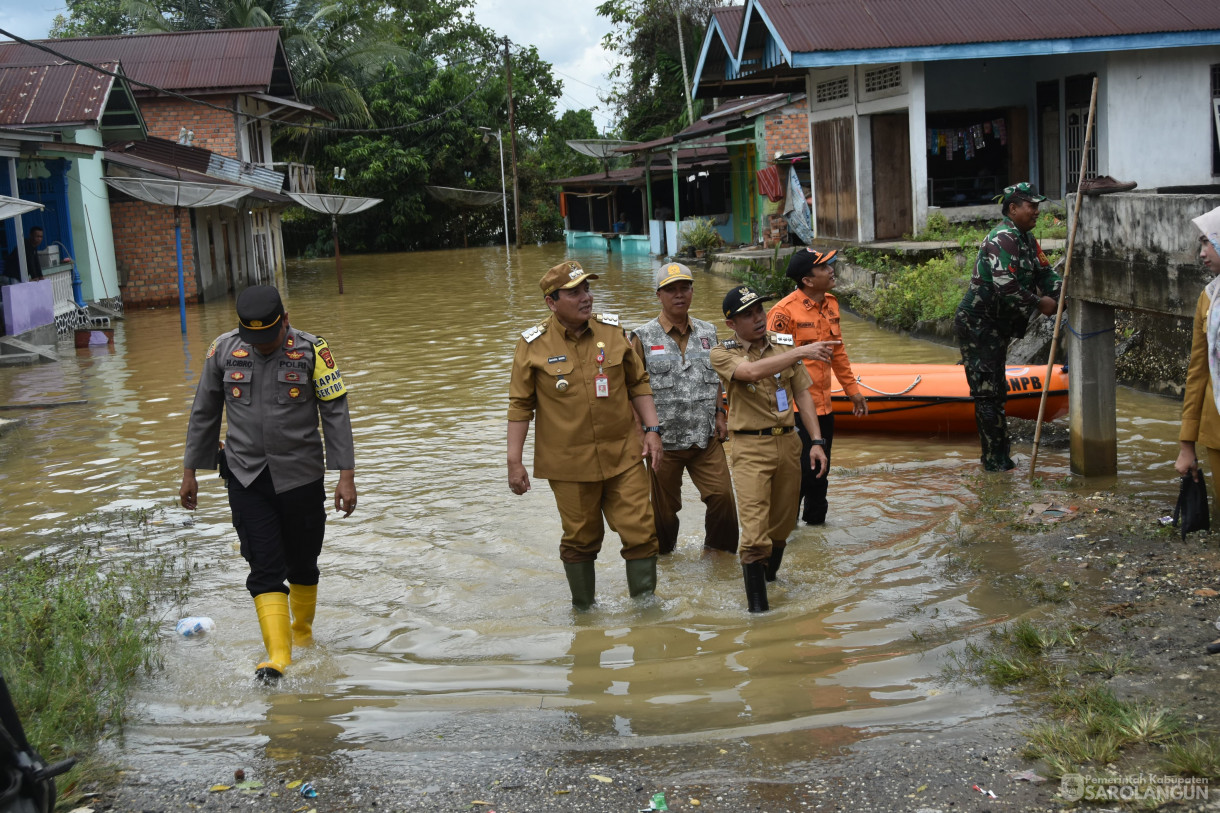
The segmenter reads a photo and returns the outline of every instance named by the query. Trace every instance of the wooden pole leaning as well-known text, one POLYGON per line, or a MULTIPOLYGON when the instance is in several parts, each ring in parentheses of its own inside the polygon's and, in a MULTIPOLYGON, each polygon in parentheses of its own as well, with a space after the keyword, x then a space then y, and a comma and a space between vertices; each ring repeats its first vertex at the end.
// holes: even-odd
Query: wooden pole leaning
POLYGON ((1032 448, 1029 474, 1031 481, 1035 475, 1043 418, 1053 373, 1054 360, 1057 353, 1063 311, 1066 297, 1067 285, 1073 258, 1075 237, 1079 221, 1083 194, 1080 190, 1080 184, 1084 181, 1092 135, 1096 109, 1099 79, 1094 77, 1092 87, 1089 111, 1083 144, 1080 169, 1077 185, 1076 197, 1067 246, 1063 276, 1054 321, 1051 347, 1041 395, 1032 448))

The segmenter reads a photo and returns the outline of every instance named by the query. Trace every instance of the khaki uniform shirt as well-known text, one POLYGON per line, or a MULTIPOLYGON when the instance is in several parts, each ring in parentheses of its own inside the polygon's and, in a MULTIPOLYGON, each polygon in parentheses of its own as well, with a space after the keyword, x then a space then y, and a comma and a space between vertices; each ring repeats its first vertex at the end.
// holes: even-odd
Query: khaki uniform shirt
POLYGON ((575 482, 594 482, 610 479, 641 461, 642 445, 630 399, 640 395, 652 395, 645 364, 633 350, 615 316, 599 313, 578 338, 573 338, 552 314, 545 322, 522 333, 515 352, 511 374, 508 421, 535 421, 534 477, 575 482), (609 397, 596 397, 594 377, 598 374, 598 342, 604 344, 605 358, 601 366, 608 379, 609 397), (556 385, 562 379, 569 385, 562 391, 556 385))
POLYGON ((207 352, 190 416, 184 459, 184 469, 216 469, 222 411, 227 414, 225 461, 239 482, 248 487, 265 468, 269 468, 277 494, 322 479, 325 470, 354 470, 354 447, 346 394, 336 362, 323 339, 289 326, 282 346, 266 357, 241 339, 236 329, 216 338, 207 352), (320 420, 324 435, 318 434, 320 420))
MULTIPOLYGON (((839 307, 833 294, 827 292, 819 304, 797 289, 777 303, 768 313, 768 330, 793 335, 797 347, 824 341, 842 341, 841 319, 839 307)), ((830 363, 809 359, 803 361, 813 383, 810 392, 818 415, 827 415, 833 411, 831 391, 831 369, 849 397, 856 395, 860 389, 850 365, 845 346, 841 344, 834 348, 830 363)))
POLYGON ((1191 349, 1186 379, 1179 440, 1195 442, 1208 448, 1220 449, 1220 414, 1216 408, 1207 354, 1207 323, 1211 306, 1211 300, 1206 289, 1198 297, 1194 318, 1191 349))
POLYGON ((791 342, 792 336, 768 332, 767 336, 748 349, 736 338, 724 341, 712 350, 711 361, 728 395, 729 406, 728 427, 730 432, 745 430, 763 430, 775 427, 791 427, 795 425, 796 415, 794 393, 810 387, 812 383, 803 364, 799 361, 775 374, 752 383, 733 378, 734 371, 743 362, 754 361, 786 352, 788 348, 771 343, 778 335, 791 342), (781 411, 777 394, 780 389, 786 390, 787 409, 781 411))

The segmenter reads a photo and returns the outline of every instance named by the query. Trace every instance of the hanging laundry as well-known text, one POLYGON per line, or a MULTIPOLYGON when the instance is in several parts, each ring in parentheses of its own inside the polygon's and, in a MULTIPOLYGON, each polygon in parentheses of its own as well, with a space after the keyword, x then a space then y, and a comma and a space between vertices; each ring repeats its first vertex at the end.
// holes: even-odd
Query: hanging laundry
POLYGON ((773 165, 769 165, 757 171, 758 187, 760 194, 764 195, 772 202, 778 202, 785 197, 783 186, 777 168, 773 165))

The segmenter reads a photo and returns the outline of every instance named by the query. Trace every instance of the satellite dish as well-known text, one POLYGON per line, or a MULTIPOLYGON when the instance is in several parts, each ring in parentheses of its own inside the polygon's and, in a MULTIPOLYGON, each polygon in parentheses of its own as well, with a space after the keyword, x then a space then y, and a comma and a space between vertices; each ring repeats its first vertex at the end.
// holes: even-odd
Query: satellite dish
POLYGON ((603 159, 611 158, 613 153, 616 149, 626 146, 630 146, 640 143, 635 141, 608 139, 595 139, 593 140, 569 140, 565 142, 570 148, 583 155, 603 159))
POLYGON ((618 148, 635 145, 640 142, 614 139, 595 139, 591 140, 569 140, 565 142, 570 148, 583 155, 596 158, 602 161, 604 173, 608 178, 608 160, 618 148))

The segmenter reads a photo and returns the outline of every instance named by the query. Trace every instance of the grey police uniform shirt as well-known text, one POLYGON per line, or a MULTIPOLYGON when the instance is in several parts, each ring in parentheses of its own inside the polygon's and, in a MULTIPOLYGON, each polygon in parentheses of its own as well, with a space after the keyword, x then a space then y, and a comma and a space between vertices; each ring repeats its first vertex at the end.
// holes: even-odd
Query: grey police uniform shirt
POLYGON ((236 329, 217 338, 208 351, 190 415, 184 459, 186 469, 215 469, 222 411, 227 412, 226 463, 240 483, 247 488, 268 466, 277 494, 322 479, 325 470, 354 469, 354 448, 347 398, 333 357, 321 338, 289 326, 284 344, 266 357, 241 339, 236 329), (320 383, 314 383, 315 365, 319 365, 320 383), (323 436, 325 445, 325 468, 323 457, 323 436))
POLYGON ((715 430, 715 418, 721 390, 718 376, 711 366, 710 351, 717 344, 715 328, 711 323, 692 318, 684 357, 675 339, 666 332, 655 318, 633 331, 641 342, 661 428, 663 448, 667 450, 683 450, 693 447, 706 448, 715 430))

